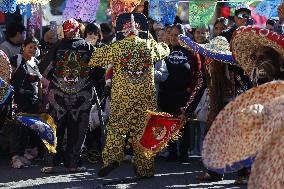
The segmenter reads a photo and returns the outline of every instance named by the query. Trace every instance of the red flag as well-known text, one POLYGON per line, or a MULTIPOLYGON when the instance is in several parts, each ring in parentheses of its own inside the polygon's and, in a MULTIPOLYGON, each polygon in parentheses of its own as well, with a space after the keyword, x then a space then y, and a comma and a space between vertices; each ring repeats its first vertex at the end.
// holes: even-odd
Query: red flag
POLYGON ((174 139, 178 135, 179 131, 183 125, 182 120, 178 118, 174 118, 172 115, 165 113, 160 113, 148 112, 149 119, 142 135, 139 141, 139 144, 146 157, 150 158, 163 149, 167 144, 167 143, 170 139, 174 139))

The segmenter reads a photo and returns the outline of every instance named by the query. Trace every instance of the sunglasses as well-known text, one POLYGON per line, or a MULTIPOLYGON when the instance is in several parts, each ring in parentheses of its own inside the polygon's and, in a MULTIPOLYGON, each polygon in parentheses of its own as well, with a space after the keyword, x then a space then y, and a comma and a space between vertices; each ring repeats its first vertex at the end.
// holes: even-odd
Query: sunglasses
POLYGON ((251 15, 249 14, 238 14, 237 17, 239 19, 245 19, 243 18, 248 19, 249 19, 251 15))

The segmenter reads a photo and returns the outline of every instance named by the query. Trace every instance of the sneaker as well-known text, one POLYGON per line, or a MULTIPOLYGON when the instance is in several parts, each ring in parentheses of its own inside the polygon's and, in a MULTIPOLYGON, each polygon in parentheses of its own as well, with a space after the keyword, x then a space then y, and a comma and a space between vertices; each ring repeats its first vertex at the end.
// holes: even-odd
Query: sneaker
POLYGON ((16 155, 14 156, 13 156, 11 161, 12 167, 12 168, 16 169, 20 169, 24 167, 24 163, 21 161, 20 156, 16 155))
POLYGON ((111 161, 109 164, 99 170, 98 175, 99 177, 103 177, 107 176, 110 172, 119 167, 119 162, 117 161, 111 161))

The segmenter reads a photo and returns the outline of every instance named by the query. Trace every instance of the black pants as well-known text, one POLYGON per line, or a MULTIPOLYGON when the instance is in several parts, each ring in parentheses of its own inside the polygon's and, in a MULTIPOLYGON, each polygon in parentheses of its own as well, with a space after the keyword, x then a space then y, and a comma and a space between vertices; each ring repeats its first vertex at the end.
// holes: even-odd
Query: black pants
POLYGON ((100 155, 102 151, 101 134, 102 136, 101 132, 102 134, 101 129, 101 127, 100 126, 96 128, 92 131, 88 131, 86 138, 85 147, 86 145, 87 151, 95 150, 93 151, 95 151, 99 153, 100 155))
POLYGON ((69 95, 61 92, 57 90, 51 90, 49 93, 49 98, 50 108, 49 113, 53 118, 57 126, 56 132, 57 140, 57 153, 55 154, 45 152, 45 166, 53 167, 60 165, 63 160, 64 166, 70 168, 76 168, 81 166, 81 159, 82 149, 85 138, 89 125, 89 114, 91 106, 91 93, 84 91, 73 95, 69 95), (63 147, 65 131, 67 131, 67 143, 65 148, 63 147))

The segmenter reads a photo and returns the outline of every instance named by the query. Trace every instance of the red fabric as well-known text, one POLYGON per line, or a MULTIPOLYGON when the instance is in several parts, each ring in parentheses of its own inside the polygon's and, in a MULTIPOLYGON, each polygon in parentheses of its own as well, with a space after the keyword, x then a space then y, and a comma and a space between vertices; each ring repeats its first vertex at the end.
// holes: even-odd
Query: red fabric
POLYGON ((221 17, 225 17, 226 18, 230 16, 230 7, 223 6, 225 7, 220 7, 220 15, 221 17))
POLYGON ((169 141, 169 140, 173 135, 175 133, 180 129, 181 125, 181 120, 177 118, 163 116, 157 115, 152 115, 150 118, 142 136, 139 142, 142 146, 148 150, 155 152, 158 151, 161 146, 169 141))
POLYGON ((259 27, 260 26, 255 25, 253 26, 243 26, 238 28, 234 34, 234 36, 241 32, 250 32, 251 34, 255 34, 259 36, 264 37, 268 39, 272 42, 284 48, 284 36, 276 33, 267 29, 259 27))
POLYGON ((72 19, 69 19, 65 21, 64 20, 63 27, 63 31, 66 32, 71 32, 75 31, 73 32, 78 33, 80 28, 80 26, 79 21, 78 23, 75 19, 71 18, 72 19))

